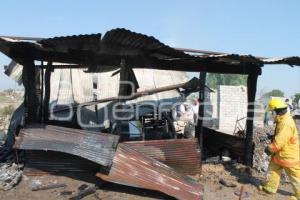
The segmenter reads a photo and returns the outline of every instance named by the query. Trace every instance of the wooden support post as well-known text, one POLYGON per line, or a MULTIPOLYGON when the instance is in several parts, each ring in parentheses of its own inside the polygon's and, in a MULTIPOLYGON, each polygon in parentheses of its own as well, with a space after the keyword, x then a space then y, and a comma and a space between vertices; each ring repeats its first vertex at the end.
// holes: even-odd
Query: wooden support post
MULTIPOLYGON (((41 123, 44 122, 44 98, 43 100, 44 96, 44 68, 42 67, 43 68, 39 68, 40 72, 40 80, 41 78, 40 85, 40 91, 41 89, 40 96, 40 105, 39 118, 41 123)), ((42 62, 41 60, 41 66, 45 65, 44 64, 43 60, 42 62)))
MULTIPOLYGON (((122 59, 120 63, 120 76, 119 91, 118 95, 119 97, 121 96, 123 97, 127 95, 127 85, 125 85, 123 81, 127 81, 128 79, 128 78, 126 70, 126 66, 125 59, 122 59)), ((122 130, 122 121, 117 119, 116 124, 116 132, 119 136, 121 134, 122 130)), ((117 108, 118 110, 122 109, 123 106, 122 105, 118 105, 117 108)), ((122 114, 121 116, 119 112, 117 115, 118 118, 122 117, 122 114)), ((120 104, 124 101, 120 100, 117 102, 120 104)))
POLYGON ((46 123, 48 122, 49 118, 49 103, 50 99, 51 85, 51 74, 53 71, 54 70, 51 62, 48 62, 47 67, 45 71, 45 92, 44 101, 43 106, 44 104, 43 110, 44 108, 43 117, 43 122, 46 123))
POLYGON ((203 153, 203 126, 204 110, 205 92, 206 76, 206 72, 202 72, 200 73, 199 88, 200 88, 199 95, 199 106, 198 121, 196 127, 196 136, 198 139, 200 148, 203 153))
POLYGON ((34 123, 38 122, 38 116, 39 102, 39 98, 37 94, 37 79, 36 81, 37 75, 37 71, 35 68, 34 61, 32 60, 26 60, 22 63, 23 65, 23 72, 22 74, 23 82, 25 89, 25 99, 24 101, 27 112, 26 119, 25 118, 26 124, 30 123, 34 123))
POLYGON ((257 81, 258 77, 261 73, 261 68, 256 68, 253 72, 248 75, 247 83, 248 99, 247 117, 246 126, 246 137, 245 141, 244 158, 244 164, 250 166, 252 166, 253 154, 253 134, 254 122, 253 124, 254 116, 254 106, 256 93, 257 87, 257 81))

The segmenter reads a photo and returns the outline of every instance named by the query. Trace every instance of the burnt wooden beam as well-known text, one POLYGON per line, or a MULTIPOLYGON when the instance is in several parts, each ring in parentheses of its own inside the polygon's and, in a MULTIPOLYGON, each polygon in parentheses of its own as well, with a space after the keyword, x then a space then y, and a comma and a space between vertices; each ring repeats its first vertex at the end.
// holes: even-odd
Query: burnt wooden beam
MULTIPOLYGON (((129 79, 128 75, 128 71, 126 68, 126 63, 125 59, 121 59, 120 66, 120 72, 119 85, 119 89, 118 96, 122 96, 122 97, 130 95, 129 93, 128 95, 129 90, 128 85, 124 85, 124 82, 122 81, 128 81, 129 79)), ((116 123, 116 134, 121 135, 122 131, 122 120, 118 120, 117 118, 116 123)), ((122 103, 126 101, 122 99, 119 99, 115 102, 118 103, 118 104, 116 108, 119 110, 121 110, 123 107, 122 103)), ((123 116, 123 113, 118 113, 117 117, 119 117, 119 118, 123 116)))
POLYGON ((37 93, 37 82, 36 77, 37 79, 37 72, 33 60, 27 59, 29 60, 23 60, 22 65, 24 66, 22 75, 24 87, 25 87, 25 97, 24 104, 27 112, 26 113, 26 123, 33 123, 38 122, 38 118, 39 100, 37 93))
POLYGON ((164 70, 174 70, 196 72, 203 72, 231 74, 248 74, 257 66, 261 67, 263 63, 253 63, 248 61, 232 62, 220 61, 216 59, 188 58, 180 58, 170 59, 160 58, 150 55, 146 55, 141 52, 134 55, 112 54, 112 52, 97 52, 80 50, 70 50, 67 52, 59 52, 49 49, 45 49, 37 47, 32 47, 32 44, 22 43, 24 44, 12 44, 10 52, 6 53, 10 57, 15 57, 24 58, 24 55, 30 55, 35 60, 41 60, 49 62, 57 62, 75 64, 69 68, 77 68, 81 67, 80 65, 88 66, 90 72, 105 71, 111 71, 118 68, 122 58, 126 60, 126 65, 135 68, 161 69, 164 70))
MULTIPOLYGON (((51 66, 53 67, 51 68, 56 69, 84 69, 88 68, 87 66, 75 64, 56 64, 51 66)), ((49 66, 45 65, 36 65, 36 67, 40 68, 45 69, 49 66)))
POLYGON ((42 105, 43 97, 42 90, 43 86, 42 84, 42 80, 41 80, 43 75, 42 73, 42 69, 36 68, 34 65, 35 69, 35 84, 36 96, 38 104, 36 105, 37 107, 37 111, 36 109, 37 115, 37 121, 40 122, 42 121, 42 105))
MULTIPOLYGON (((73 105, 72 108, 75 109, 81 106, 91 106, 97 104, 113 101, 116 102, 122 101, 120 100, 127 101, 132 100, 140 97, 150 95, 161 92, 168 91, 180 88, 191 91, 195 91, 199 90, 199 79, 194 77, 194 78, 187 82, 173 85, 160 87, 158 88, 140 91, 139 92, 135 92, 130 95, 124 96, 123 94, 123 97, 118 96, 105 98, 97 100, 95 100, 79 104, 80 105, 73 105)), ((52 112, 58 113, 56 112, 68 111, 69 107, 67 108, 62 108, 56 109, 52 112)), ((210 89, 210 88, 204 85, 204 87, 210 89)))
POLYGON ((205 92, 206 74, 206 72, 202 72, 200 73, 199 82, 199 89, 200 87, 199 94, 199 107, 198 118, 196 126, 196 131, 198 139, 201 152, 203 152, 203 126, 204 110, 205 92))
POLYGON ((253 154, 253 138, 254 118, 254 105, 257 87, 257 81, 258 77, 261 73, 261 68, 256 68, 256 70, 249 74, 247 80, 248 103, 247 113, 246 130, 245 148, 244 159, 244 164, 250 166, 252 166, 253 154))
MULTIPOLYGON (((43 121, 44 117, 44 91, 45 93, 44 88, 44 84, 45 80, 43 79, 45 79, 44 68, 37 68, 39 69, 41 73, 40 72, 41 82, 40 80, 41 86, 40 101, 41 102, 40 105, 40 109, 39 116, 40 122, 43 122, 44 120, 43 121)), ((42 60, 41 63, 42 67, 44 64, 44 63, 42 60)))
POLYGON ((45 92, 43 106, 44 111, 43 112, 43 122, 46 123, 48 122, 49 118, 49 103, 50 99, 51 85, 51 73, 53 72, 52 63, 50 62, 48 62, 47 67, 45 71, 45 92))

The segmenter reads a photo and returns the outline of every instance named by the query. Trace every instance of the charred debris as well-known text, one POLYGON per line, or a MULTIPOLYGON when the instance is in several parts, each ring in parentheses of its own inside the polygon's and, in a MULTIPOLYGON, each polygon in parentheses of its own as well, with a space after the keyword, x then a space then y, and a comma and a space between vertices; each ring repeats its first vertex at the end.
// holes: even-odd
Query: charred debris
POLYGON ((279 64, 300 65, 299 57, 275 59, 260 58, 249 55, 241 55, 172 48, 151 37, 124 29, 114 29, 104 34, 78 35, 45 39, 4 36, 0 37, 0 51, 11 58, 14 62, 6 68, 6 74, 25 86, 24 102, 16 111, 11 120, 7 140, 0 154, 1 161, 13 152, 24 152, 25 172, 29 175, 38 175, 48 173, 72 173, 91 172, 101 179, 110 182, 162 192, 178 199, 202 200, 203 186, 186 175, 201 174, 201 151, 204 146, 216 151, 225 148, 247 165, 252 165, 253 155, 253 105, 249 104, 244 137, 228 136, 202 126, 203 106, 199 107, 199 120, 194 124, 195 138, 187 138, 177 133, 171 108, 167 106, 159 119, 156 110, 146 107, 136 112, 139 102, 146 101, 157 103, 168 99, 176 102, 184 95, 194 92, 199 92, 199 101, 204 101, 206 72, 238 74, 248 75, 248 102, 254 102, 255 98, 257 79, 264 64, 279 64), (118 102, 118 109, 127 109, 128 104, 132 105, 133 111, 123 112, 117 118, 111 115, 111 107, 118 102), (149 73, 155 73, 157 86, 151 89, 147 86, 149 73), (201 77, 190 80, 180 72, 201 72, 201 77), (81 124, 93 125, 101 120, 103 127, 92 126, 85 127, 81 124), (108 120, 103 120, 101 116, 108 109, 108 120), (142 130, 138 133, 132 129, 138 127, 142 130), (61 82, 67 82, 68 86, 63 86, 61 82), (130 86, 123 82, 130 82, 130 86), (127 118, 121 121, 120 117, 127 118))

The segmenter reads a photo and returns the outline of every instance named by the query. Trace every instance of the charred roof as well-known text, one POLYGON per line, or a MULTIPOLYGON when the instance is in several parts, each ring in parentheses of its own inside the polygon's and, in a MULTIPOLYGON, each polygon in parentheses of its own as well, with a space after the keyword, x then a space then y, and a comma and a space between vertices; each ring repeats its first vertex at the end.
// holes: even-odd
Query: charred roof
MULTIPOLYGON (((115 70, 119 65, 122 59, 126 60, 126 65, 133 68, 142 68, 170 70, 191 71, 197 72, 202 71, 218 73, 236 73, 241 74, 260 73, 260 68, 265 64, 277 64, 300 65, 300 57, 293 57, 274 59, 260 58, 249 55, 227 54, 214 54, 192 55, 166 45, 153 37, 123 29, 118 29, 109 30, 102 38, 102 34, 81 35, 77 35, 44 39, 38 39, 31 41, 22 38, 6 37, 0 37, 0 51, 18 62, 22 62, 27 59, 54 62, 67 63, 80 65, 88 67, 88 72, 98 72, 115 70)), ((70 68, 75 67, 70 64, 70 68)))

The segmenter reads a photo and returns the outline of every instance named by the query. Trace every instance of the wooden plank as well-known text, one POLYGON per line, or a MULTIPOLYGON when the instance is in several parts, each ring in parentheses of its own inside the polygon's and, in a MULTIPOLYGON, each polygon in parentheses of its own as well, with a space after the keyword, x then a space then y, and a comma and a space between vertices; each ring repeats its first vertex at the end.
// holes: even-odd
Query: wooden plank
POLYGON ((22 76, 23 82, 25 89, 25 100, 24 100, 27 111, 26 119, 26 123, 37 123, 38 121, 38 110, 40 105, 39 102, 37 94, 37 82, 36 78, 37 78, 36 74, 37 74, 34 64, 33 60, 27 60, 23 63, 23 72, 22 76))
POLYGON ((203 153, 203 126, 204 110, 205 92, 206 74, 206 72, 201 72, 200 74, 199 89, 200 87, 199 94, 199 107, 198 118, 196 126, 196 131, 199 143, 200 148, 203 153))
POLYGON ((247 117, 246 126, 246 134, 244 160, 244 164, 250 166, 252 166, 253 154, 253 133, 254 121, 253 123, 254 117, 254 105, 257 87, 257 81, 258 77, 261 73, 261 69, 257 67, 256 73, 255 71, 248 75, 247 85, 248 99, 247 117))

